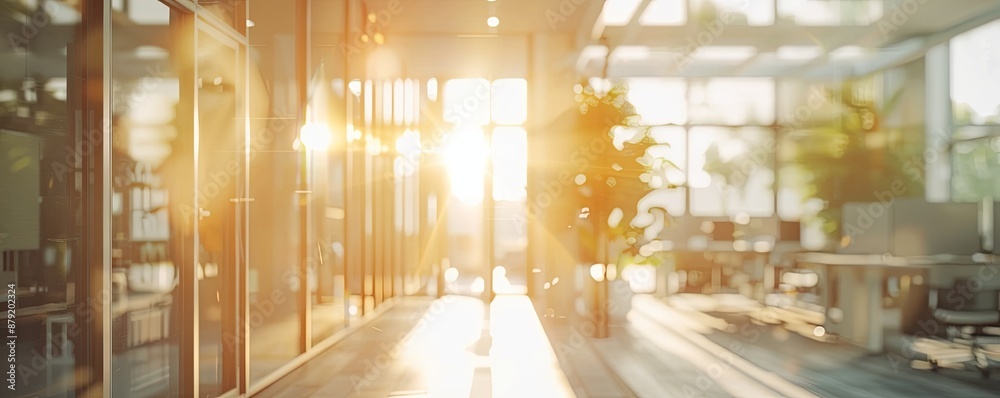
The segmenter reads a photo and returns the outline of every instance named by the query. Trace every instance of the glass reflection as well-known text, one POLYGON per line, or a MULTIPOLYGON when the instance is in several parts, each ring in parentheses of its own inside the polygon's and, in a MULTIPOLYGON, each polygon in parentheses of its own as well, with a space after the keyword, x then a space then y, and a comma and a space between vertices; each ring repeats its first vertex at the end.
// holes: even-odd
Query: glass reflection
POLYGON ((253 1, 250 5, 250 19, 256 22, 248 31, 252 64, 249 92, 251 129, 249 197, 254 200, 249 207, 249 295, 250 379, 254 382, 276 370, 300 353, 300 322, 297 295, 306 280, 298 274, 299 254, 299 217, 296 192, 299 172, 299 153, 294 147, 299 133, 296 115, 298 92, 295 79, 294 8, 283 3, 270 1, 253 1))
POLYGON ((243 241, 236 231, 236 226, 241 224, 241 215, 237 207, 243 191, 243 150, 240 145, 245 127, 240 118, 243 83, 239 82, 239 46, 215 31, 206 28, 198 30, 197 69, 195 77, 197 88, 197 168, 196 217, 198 228, 198 251, 195 264, 198 278, 199 368, 200 396, 217 396, 235 387, 235 344, 224 344, 224 337, 236 334, 236 270, 243 252, 243 241))
POLYGON ((113 194, 112 233, 113 300, 112 305, 112 394, 128 396, 164 396, 177 394, 179 371, 177 367, 180 315, 177 265, 182 263, 180 251, 184 235, 176 222, 180 217, 176 200, 182 196, 177 183, 191 179, 182 177, 187 149, 178 135, 176 112, 179 96, 178 76, 174 67, 176 49, 171 43, 168 25, 171 10, 156 0, 131 1, 127 12, 112 25, 112 143, 112 190, 113 194))
MULTIPOLYGON (((0 279, 6 296, 12 294, 16 297, 15 351, 17 355, 16 396, 49 395, 73 396, 75 387, 74 366, 85 361, 74 348, 85 344, 84 331, 89 320, 86 306, 70 307, 84 302, 85 274, 83 270, 82 222, 87 215, 80 198, 85 194, 82 173, 88 159, 82 157, 82 149, 90 149, 94 142, 87 138, 101 139, 73 126, 81 125, 82 85, 75 77, 83 65, 78 55, 82 50, 75 35, 80 19, 75 4, 60 1, 30 2, 3 0, 0 4, 0 28, 6 39, 0 49, 0 279)), ((4 332, 5 348, 10 333, 4 332)))
POLYGON ((245 26, 249 26, 251 21, 247 20, 246 25, 240 25, 242 22, 239 17, 245 14, 245 0, 197 0, 198 4, 203 7, 211 14, 218 18, 225 23, 238 31, 242 32, 245 26))

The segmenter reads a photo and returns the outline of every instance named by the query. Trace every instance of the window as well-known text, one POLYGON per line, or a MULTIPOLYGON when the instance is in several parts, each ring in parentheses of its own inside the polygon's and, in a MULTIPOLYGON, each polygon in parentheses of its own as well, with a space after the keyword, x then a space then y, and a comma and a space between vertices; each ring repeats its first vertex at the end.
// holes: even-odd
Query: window
POLYGON ((445 82, 443 98, 444 119, 453 129, 446 135, 443 151, 450 180, 450 194, 456 200, 447 202, 449 209, 449 258, 458 275, 446 289, 469 289, 476 294, 483 291, 484 272, 493 272, 495 292, 522 291, 527 264, 526 250, 527 234, 524 224, 527 212, 527 133, 523 126, 528 119, 527 82, 524 78, 489 80, 481 79, 456 79, 445 82), (493 256, 493 271, 481 268, 483 254, 484 212, 491 212, 493 256), (484 185, 490 181, 486 179, 485 159, 492 159, 492 197, 484 198, 484 185), (483 199, 489 199, 491 207, 486 206, 483 199))
POLYGON ((978 139, 958 142, 953 146, 952 155, 953 177, 952 183, 953 191, 953 200, 960 202, 978 202, 987 197, 1000 198, 1000 181, 997 177, 1000 173, 1000 137, 987 137, 978 139))
POLYGON ((692 124, 747 125, 770 125, 774 123, 775 109, 775 90, 773 81, 769 79, 743 78, 721 78, 689 83, 690 119, 692 124))
MULTIPOLYGON (((145 33, 153 29, 163 29, 170 19, 171 9, 156 0, 128 1, 127 12, 112 19, 111 85, 112 121, 110 132, 113 144, 111 157, 113 180, 110 188, 116 203, 111 218, 113 280, 118 287, 113 291, 112 350, 111 363, 114 395, 176 395, 181 372, 176 365, 182 319, 178 301, 181 288, 175 284, 175 277, 187 262, 177 249, 180 242, 188 240, 191 231, 176 227, 191 208, 183 198, 191 193, 194 170, 191 164, 193 138, 189 130, 182 127, 185 114, 179 113, 180 87, 176 58, 187 49, 172 44, 170 35, 159 39, 145 33), (140 299, 149 301, 143 305, 133 304, 140 299)), ((215 195, 226 195, 221 191, 233 185, 234 176, 223 172, 213 189, 215 195)), ((219 281, 218 267, 201 267, 204 286, 219 281)), ((201 349, 214 360, 218 354, 217 346, 203 345, 201 349)), ((209 335, 216 330, 205 326, 200 332, 209 335)), ((218 384, 212 376, 209 384, 218 384)))
POLYGON ((648 5, 645 11, 641 16, 638 22, 642 25, 655 26, 682 25, 687 22, 687 2, 684 0, 652 0, 648 5))
POLYGON ((773 191, 774 173, 773 169, 774 143, 773 132, 767 129, 747 127, 734 129, 715 127, 693 127, 690 131, 689 185, 691 189, 691 214, 698 216, 732 216, 742 213, 757 217, 772 216, 774 209, 774 196, 773 191))
POLYGON ((444 86, 443 105, 445 122, 458 126, 484 126, 490 123, 491 117, 491 83, 484 79, 454 79, 446 82, 444 86))
POLYGON ((603 24, 609 26, 623 26, 628 24, 631 20, 633 15, 641 4, 642 0, 607 0, 604 4, 602 11, 599 17, 599 21, 603 24))
POLYGON ((958 125, 971 125, 1000 124, 1000 21, 995 21, 958 36, 951 40, 951 96, 953 104, 954 122, 958 125))
POLYGON ((500 79, 492 82, 492 101, 491 114, 493 122, 499 125, 521 125, 525 123, 527 119, 527 101, 528 93, 526 79, 500 79))
POLYGON ((686 83, 682 80, 675 79, 637 78, 627 80, 629 88, 628 99, 635 107, 642 119, 641 123, 649 126, 667 124, 683 124, 687 122, 687 102, 685 98, 686 83))

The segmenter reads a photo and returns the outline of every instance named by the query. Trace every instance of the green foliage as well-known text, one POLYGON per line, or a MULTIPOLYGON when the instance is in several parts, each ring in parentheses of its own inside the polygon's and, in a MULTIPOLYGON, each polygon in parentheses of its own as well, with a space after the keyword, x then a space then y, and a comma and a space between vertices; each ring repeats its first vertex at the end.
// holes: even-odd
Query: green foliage
MULTIPOLYGON (((632 244, 638 243, 641 232, 630 226, 630 220, 637 214, 637 203, 650 189, 648 184, 641 181, 640 176, 649 171, 650 164, 645 158, 647 149, 655 143, 648 133, 648 129, 639 126, 640 118, 635 108, 628 100, 628 87, 623 85, 616 85, 610 88, 607 93, 602 93, 585 83, 577 86, 577 101, 579 105, 579 112, 576 122, 576 134, 592 146, 596 141, 602 150, 594 160, 588 164, 583 173, 587 178, 585 184, 579 188, 582 205, 592 209, 587 223, 593 226, 593 232, 581 232, 582 246, 605 244, 613 240, 626 240, 632 244), (614 143, 614 130, 626 127, 636 134, 617 148, 614 143), (609 214, 616 208, 623 212, 622 222, 613 227, 608 225, 609 214)), ((608 253, 608 259, 617 258, 620 253, 608 253)))
POLYGON ((623 85, 615 85, 606 93, 601 93, 588 84, 584 83, 577 86, 577 94, 576 99, 579 105, 580 116, 578 120, 578 129, 585 134, 608 134, 614 126, 637 126, 640 118, 634 107, 628 100, 628 87, 623 85))
POLYGON ((804 222, 821 223, 823 231, 834 241, 839 240, 840 232, 841 209, 846 202, 878 200, 875 195, 890 189, 894 182, 900 181, 905 184, 907 193, 911 195, 921 191, 920 182, 904 176, 903 167, 908 157, 901 151, 892 151, 889 144, 871 145, 874 139, 886 139, 888 132, 883 130, 881 123, 884 118, 891 114, 903 93, 902 89, 893 94, 879 109, 871 98, 858 98, 857 92, 864 92, 869 81, 848 81, 837 91, 828 91, 828 100, 822 108, 812 113, 818 117, 807 121, 802 129, 788 132, 783 142, 792 148, 791 166, 803 173, 805 185, 803 193, 805 199, 818 199, 823 201, 824 206, 815 219, 805 219, 804 222))

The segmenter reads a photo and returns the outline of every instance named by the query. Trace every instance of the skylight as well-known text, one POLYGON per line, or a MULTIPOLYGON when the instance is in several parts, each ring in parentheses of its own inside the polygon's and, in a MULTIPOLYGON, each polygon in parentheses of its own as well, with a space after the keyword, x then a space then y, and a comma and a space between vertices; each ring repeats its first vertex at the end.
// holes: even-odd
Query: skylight
POLYGON ((652 0, 647 7, 643 14, 640 16, 639 23, 646 26, 659 26, 684 25, 687 21, 687 12, 686 1, 682 0, 652 0))
POLYGON ((599 20, 604 26, 623 26, 629 23, 641 2, 641 0, 607 0, 604 5, 599 20))

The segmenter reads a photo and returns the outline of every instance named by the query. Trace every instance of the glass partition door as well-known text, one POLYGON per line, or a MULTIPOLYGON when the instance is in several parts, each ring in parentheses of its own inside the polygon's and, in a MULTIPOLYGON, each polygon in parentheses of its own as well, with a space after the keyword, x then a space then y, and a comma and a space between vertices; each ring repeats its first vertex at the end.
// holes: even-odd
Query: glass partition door
POLYGON ((245 165, 246 161, 244 112, 243 81, 240 59, 241 47, 238 42, 202 24, 198 24, 196 43, 197 60, 195 77, 196 93, 196 165, 197 247, 195 263, 198 281, 197 297, 199 330, 198 350, 200 396, 218 396, 236 387, 236 339, 225 336, 237 336, 237 282, 242 273, 244 252, 242 199, 245 186, 245 165))

